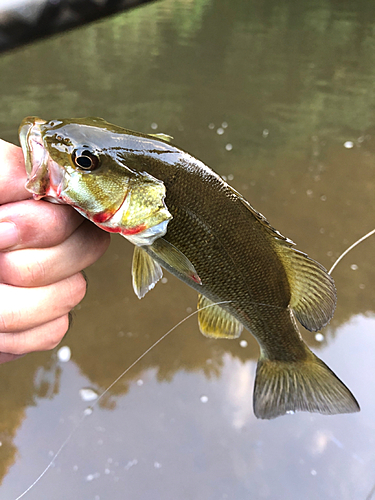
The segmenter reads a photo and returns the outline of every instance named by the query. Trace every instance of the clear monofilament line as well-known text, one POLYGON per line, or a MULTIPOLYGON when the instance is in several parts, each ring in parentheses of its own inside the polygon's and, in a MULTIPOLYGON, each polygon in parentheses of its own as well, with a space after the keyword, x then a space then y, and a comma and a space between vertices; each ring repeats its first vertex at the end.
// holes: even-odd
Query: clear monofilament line
POLYGON ((354 243, 347 249, 342 253, 332 266, 330 270, 328 271, 330 275, 340 261, 355 247, 362 242, 372 235, 375 234, 375 229, 374 229, 359 239, 354 243))
MULTIPOLYGON (((172 328, 156 341, 144 352, 130 365, 112 382, 96 400, 88 409, 91 411, 116 383, 124 376, 142 359, 155 347, 179 326, 193 316, 198 313, 198 309, 184 318, 175 325, 172 328)), ((46 467, 30 486, 20 495, 14 500, 19 500, 25 496, 43 477, 52 466, 65 447, 86 418, 91 413, 84 413, 79 421, 54 455, 49 463, 46 467)), ((221 301, 201 308, 200 310, 219 305, 230 303, 232 301, 221 301)))

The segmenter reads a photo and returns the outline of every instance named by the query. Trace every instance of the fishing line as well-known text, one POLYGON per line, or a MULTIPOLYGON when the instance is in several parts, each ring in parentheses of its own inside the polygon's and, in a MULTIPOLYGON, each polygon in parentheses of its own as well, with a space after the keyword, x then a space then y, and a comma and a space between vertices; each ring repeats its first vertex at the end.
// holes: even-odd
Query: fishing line
MULTIPOLYGON (((104 391, 90 407, 85 410, 81 418, 57 451, 54 455, 49 463, 46 467, 30 486, 20 495, 14 500, 19 500, 25 496, 43 477, 52 466, 65 447, 86 418, 91 414, 91 411, 99 402, 113 387, 124 376, 142 359, 155 347, 171 333, 183 323, 191 317, 199 312, 198 309, 184 318, 175 325, 167 332, 155 342, 118 376, 104 391)), ((373 229, 354 243, 344 251, 334 263, 328 272, 330 275, 338 264, 352 249, 375 233, 375 229, 373 229)), ((232 301, 222 301, 205 306, 199 310, 201 311, 209 307, 229 303, 232 301)), ((269 304, 254 303, 258 305, 273 307, 269 304)), ((375 490, 371 490, 369 498, 371 498, 375 490)), ((272 306, 277 308, 280 306, 272 306)))
POLYGON ((202 308, 191 313, 180 321, 161 337, 156 341, 145 351, 130 365, 106 388, 90 407, 86 408, 81 418, 57 451, 54 455, 49 463, 46 467, 29 487, 14 500, 19 500, 27 494, 43 477, 52 466, 65 447, 86 418, 90 415, 92 410, 99 402, 111 389, 125 375, 142 359, 155 347, 179 326, 191 317, 203 310, 218 305, 227 304, 232 302, 228 300, 215 303, 202 307, 202 308))
MULTIPOLYGON (((63 450, 84 421, 94 408, 100 401, 121 379, 125 375, 142 359, 155 347, 171 333, 183 323, 191 317, 199 312, 198 309, 184 318, 175 325, 161 337, 156 341, 145 351, 130 365, 108 386, 91 406, 85 410, 81 418, 54 455, 49 463, 31 485, 21 494, 14 500, 19 500, 25 496, 44 476, 53 465, 63 450)), ((373 229, 354 243, 344 251, 334 263, 328 272, 330 275, 338 264, 352 249, 375 233, 375 229, 373 229)), ((205 306, 199 310, 201 311, 209 307, 229 303, 232 301, 222 301, 205 306)), ((370 498, 374 492, 372 489, 369 496, 370 498)), ((269 306, 267 304, 258 304, 257 305, 269 306)))
MULTIPOLYGON (((327 273, 332 274, 332 272, 340 261, 354 248, 359 244, 374 234, 375 234, 375 229, 372 230, 365 235, 359 239, 344 251, 334 263, 331 268, 327 273)), ((366 497, 366 500, 371 500, 375 492, 375 483, 366 497)))
POLYGON ((374 229, 359 239, 354 243, 347 249, 343 252, 335 262, 331 268, 328 273, 329 273, 330 275, 337 265, 343 258, 346 255, 355 247, 362 242, 372 235, 375 234, 375 229, 374 229))

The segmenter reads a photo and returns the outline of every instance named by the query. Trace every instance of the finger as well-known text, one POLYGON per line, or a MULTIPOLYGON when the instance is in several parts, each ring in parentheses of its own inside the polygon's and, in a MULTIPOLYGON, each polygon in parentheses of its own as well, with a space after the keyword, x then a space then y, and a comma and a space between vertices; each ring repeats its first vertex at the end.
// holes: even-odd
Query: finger
POLYGON ((103 254, 108 247, 111 236, 88 221, 84 221, 68 239, 56 247, 39 249, 24 249, 0 253, 0 282, 19 287, 39 287, 51 284, 78 272, 92 264, 103 254))
MULTIPOLYGON (((21 332, 49 322, 65 315, 83 299, 86 291, 86 281, 80 272, 73 276, 47 286, 32 288, 21 288, 2 284, 0 287, 0 332, 7 334, 13 332, 21 332)), ((0 342, 0 351, 7 351, 0 342)))
POLYGON ((2 364, 7 362, 12 361, 19 358, 23 356, 22 354, 20 355, 12 354, 10 353, 0 352, 0 364, 2 364))
POLYGON ((27 199, 31 197, 30 193, 24 188, 27 178, 23 155, 21 148, 6 142, 0 139, 0 204, 27 199))
POLYGON ((12 356, 18 357, 29 352, 49 350, 57 346, 61 341, 65 335, 69 327, 69 319, 68 314, 37 327, 16 333, 0 333, 0 346, 3 351, 0 355, 0 363, 12 360, 12 356))
POLYGON ((26 200, 19 202, 6 204, 0 207, 0 250, 9 249, 52 247, 58 245, 70 236, 84 220, 73 208, 66 205, 58 205, 42 201, 26 200))

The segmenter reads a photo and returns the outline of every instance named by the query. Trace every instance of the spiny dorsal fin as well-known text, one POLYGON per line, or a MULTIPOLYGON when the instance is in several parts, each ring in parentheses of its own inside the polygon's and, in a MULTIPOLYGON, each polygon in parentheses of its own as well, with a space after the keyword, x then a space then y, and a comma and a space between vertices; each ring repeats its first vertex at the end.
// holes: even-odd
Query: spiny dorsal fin
POLYGON ((291 292, 291 298, 290 305, 296 317, 304 327, 311 331, 315 331, 319 330, 327 324, 332 317, 336 306, 336 291, 333 279, 328 273, 325 268, 305 254, 293 248, 294 244, 292 240, 288 239, 271 226, 267 220, 261 213, 257 212, 243 196, 230 186, 228 186, 243 204, 263 226, 267 230, 271 243, 281 259, 284 265, 287 275, 291 292))
POLYGON ((291 292, 290 306, 296 317, 304 327, 311 331, 315 331, 319 330, 327 324, 332 317, 336 306, 336 291, 333 279, 322 265, 310 258, 305 254, 291 247, 287 242, 275 239, 274 246, 282 261, 287 274, 291 292))
POLYGON ((133 288, 135 293, 139 299, 143 298, 146 293, 153 288, 157 282, 162 276, 162 269, 160 265, 140 247, 135 246, 134 251, 132 265, 132 278, 133 288))
POLYGON ((158 133, 154 134, 148 134, 149 136, 154 137, 158 139, 161 139, 167 142, 171 142, 173 139, 173 137, 167 134, 161 133, 158 133))
POLYGON ((284 240, 290 244, 294 246, 294 242, 288 238, 284 236, 270 224, 264 215, 259 212, 236 190, 233 187, 226 183, 227 187, 252 214, 262 225, 272 237, 276 237, 279 239, 284 240))
POLYGON ((285 414, 300 411, 316 412, 328 415, 334 414, 358 412, 360 408, 356 400, 350 391, 330 369, 327 365, 326 365, 306 347, 307 353, 307 359, 291 362, 270 360, 262 355, 258 363, 254 389, 253 402, 255 417, 263 419, 271 419, 285 414))
POLYGON ((163 238, 159 238, 148 248, 153 252, 163 261, 171 267, 183 275, 191 279, 196 283, 201 284, 201 281, 193 265, 189 259, 179 250, 173 245, 163 238))
POLYGON ((199 293, 198 300, 198 321, 200 330, 203 335, 207 337, 232 339, 239 337, 243 329, 243 325, 229 313, 199 293))

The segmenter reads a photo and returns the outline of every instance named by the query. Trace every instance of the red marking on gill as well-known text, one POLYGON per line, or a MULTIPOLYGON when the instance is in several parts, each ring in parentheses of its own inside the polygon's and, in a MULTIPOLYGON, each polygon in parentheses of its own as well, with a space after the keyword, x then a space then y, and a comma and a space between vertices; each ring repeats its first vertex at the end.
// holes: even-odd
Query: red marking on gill
POLYGON ((131 235, 136 234, 146 229, 147 228, 146 224, 141 224, 141 225, 130 228, 126 228, 121 230, 121 233, 124 235, 131 235))
MULTIPOLYGON (((92 221, 99 224, 105 222, 113 216, 113 212, 107 211, 108 212, 103 212, 96 214, 92 217, 92 221)), ((112 231, 115 232, 117 231, 112 231)))
POLYGON ((98 227, 99 227, 107 232, 114 233, 121 233, 122 231, 120 227, 111 227, 103 225, 97 223, 98 227))

